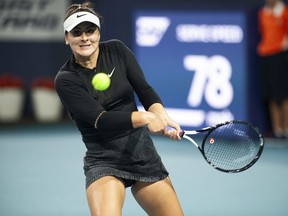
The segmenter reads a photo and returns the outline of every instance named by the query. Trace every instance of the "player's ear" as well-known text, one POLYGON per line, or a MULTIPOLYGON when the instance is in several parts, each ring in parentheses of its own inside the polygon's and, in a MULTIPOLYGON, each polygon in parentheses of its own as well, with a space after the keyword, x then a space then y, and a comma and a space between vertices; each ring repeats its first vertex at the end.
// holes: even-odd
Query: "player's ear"
POLYGON ((68 45, 69 45, 69 42, 67 38, 67 33, 65 31, 65 44, 68 45))

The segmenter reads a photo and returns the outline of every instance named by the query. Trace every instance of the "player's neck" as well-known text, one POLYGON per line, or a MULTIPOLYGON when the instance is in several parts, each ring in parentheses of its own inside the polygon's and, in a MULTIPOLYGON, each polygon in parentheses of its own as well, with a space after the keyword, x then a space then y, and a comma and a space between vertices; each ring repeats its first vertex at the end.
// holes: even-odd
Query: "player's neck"
POLYGON ((75 62, 86 68, 92 69, 96 68, 98 56, 99 55, 99 51, 97 49, 93 54, 87 57, 81 56, 80 56, 77 58, 75 58, 75 62))

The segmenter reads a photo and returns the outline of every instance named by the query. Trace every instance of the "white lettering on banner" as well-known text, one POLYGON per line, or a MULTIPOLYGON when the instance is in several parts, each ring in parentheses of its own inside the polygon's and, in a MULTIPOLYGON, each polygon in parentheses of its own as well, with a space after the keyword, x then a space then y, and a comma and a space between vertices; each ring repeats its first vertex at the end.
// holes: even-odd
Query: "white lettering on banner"
POLYGON ((198 107, 201 103, 203 98, 205 98, 208 105, 215 109, 223 109, 229 106, 233 99, 233 87, 230 81, 232 74, 232 69, 231 65, 229 61, 226 57, 219 55, 215 55, 209 58, 210 57, 199 55, 188 55, 184 57, 183 64, 184 68, 189 71, 194 72, 194 74, 187 100, 188 104, 193 107, 198 107))
MULTIPOLYGON (((205 122, 205 111, 201 110, 191 109, 170 108, 167 107, 165 108, 169 116, 177 122, 182 126, 193 127, 197 127, 205 122)), ((139 111, 145 111, 144 107, 143 106, 139 106, 137 107, 139 111)))
MULTIPOLYGON (((185 55, 183 61, 183 65, 186 70, 194 73, 187 99, 187 104, 193 108, 189 109, 183 109, 166 107, 168 114, 182 126, 198 128, 203 125, 214 125, 226 121, 234 119, 234 116, 228 108, 231 104, 233 100, 234 94, 232 83, 230 82, 232 75, 232 68, 231 64, 227 58, 221 55, 216 55, 209 57, 205 55, 185 55), (203 100, 205 100, 211 110, 207 111, 199 109, 203 100)), ((144 110, 144 108, 139 106, 138 110, 144 110)))
POLYGON ((136 19, 136 42, 139 46, 148 47, 153 47, 158 45, 163 37, 168 28, 170 24, 170 22, 169 18, 165 17, 158 17, 140 16, 140 17, 136 19))
POLYGON ((0 0, 0 41, 39 41, 64 40, 63 31, 63 22, 66 8, 70 0, 4 0, 0 0))
MULTIPOLYGON (((204 110, 194 109, 186 109, 174 108, 166 107, 165 109, 170 117, 181 125, 181 126, 186 127, 198 128, 202 126, 203 124, 210 125, 208 126, 213 125, 226 121, 233 120, 234 118, 233 114, 228 110, 212 111, 208 111, 207 114, 204 110)), ((138 106, 138 110, 143 111, 145 111, 144 107, 140 106, 138 106)))
POLYGON ((186 24, 181 24, 176 27, 176 37, 178 41, 183 42, 192 43, 190 42, 203 43, 241 43, 243 39, 243 31, 241 27, 237 25, 210 25, 202 24, 204 25, 186 24))
POLYGON ((207 112, 206 117, 206 125, 213 125, 227 121, 233 120, 234 119, 234 115, 229 111, 231 110, 226 109, 225 110, 219 111, 211 111, 207 112))

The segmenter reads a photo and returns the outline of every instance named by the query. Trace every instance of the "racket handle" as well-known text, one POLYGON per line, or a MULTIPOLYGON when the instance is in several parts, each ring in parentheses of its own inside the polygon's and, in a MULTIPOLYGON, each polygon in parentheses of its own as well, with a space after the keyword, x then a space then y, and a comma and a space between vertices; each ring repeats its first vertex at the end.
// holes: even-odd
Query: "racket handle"
MULTIPOLYGON (((179 133, 179 135, 182 139, 185 133, 183 130, 179 133)), ((167 130, 173 129, 173 128, 169 126, 165 127, 167 128, 167 130)))

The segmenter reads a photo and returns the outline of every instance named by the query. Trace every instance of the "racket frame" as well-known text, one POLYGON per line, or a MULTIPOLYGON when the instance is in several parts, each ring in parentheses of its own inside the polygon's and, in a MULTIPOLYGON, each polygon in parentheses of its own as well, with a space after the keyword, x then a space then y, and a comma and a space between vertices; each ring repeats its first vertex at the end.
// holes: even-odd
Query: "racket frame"
POLYGON ((256 127, 249 122, 245 121, 237 120, 230 120, 232 121, 228 121, 211 126, 196 130, 184 130, 180 135, 180 137, 187 139, 197 147, 207 162, 209 164, 214 168, 220 171, 228 173, 238 173, 248 169, 249 168, 254 165, 261 155, 263 151, 264 147, 264 142, 265 144, 264 138, 257 127, 256 127), (225 125, 231 124, 235 124, 234 123, 246 124, 247 125, 255 130, 259 135, 259 139, 261 140, 260 147, 257 154, 251 162, 245 166, 239 169, 228 170, 219 168, 210 162, 207 158, 204 152, 202 147, 204 144, 207 138, 215 129, 225 125), (201 146, 191 137, 187 135, 195 135, 203 132, 207 132, 202 141, 201 146))

